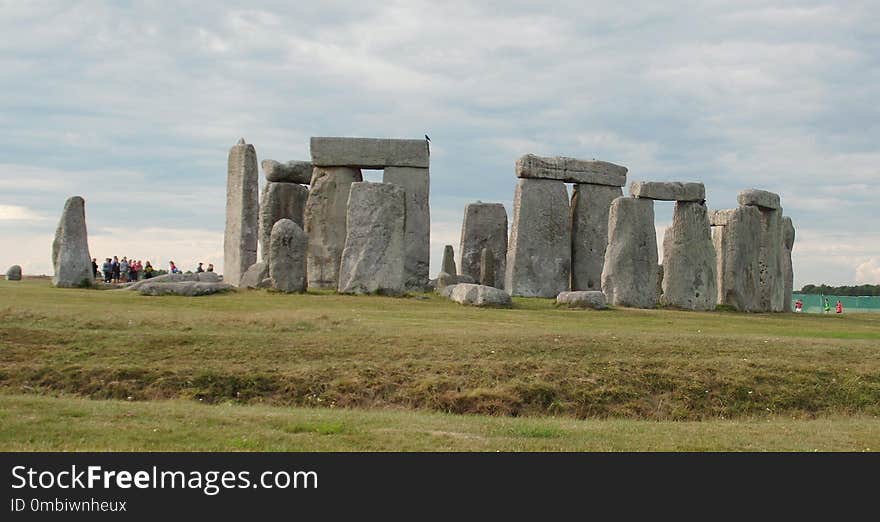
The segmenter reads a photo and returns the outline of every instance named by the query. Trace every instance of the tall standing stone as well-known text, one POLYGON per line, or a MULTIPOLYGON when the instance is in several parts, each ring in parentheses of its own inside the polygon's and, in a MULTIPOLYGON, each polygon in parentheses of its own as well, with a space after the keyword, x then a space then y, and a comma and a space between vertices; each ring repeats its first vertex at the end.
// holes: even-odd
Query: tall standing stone
POLYGON ((69 287, 92 286, 94 281, 89 251, 84 207, 85 203, 83 198, 79 196, 73 196, 66 201, 62 215, 58 225, 52 247, 52 258, 54 270, 53 285, 57 287, 69 287))
POLYGON ((584 184, 575 184, 571 201, 571 248, 572 252, 571 283, 572 290, 601 290, 601 279, 608 239, 608 220, 611 203, 623 194, 621 187, 604 185, 584 184))
POLYGON ((6 272, 6 281, 20 281, 22 278, 22 269, 20 265, 11 265, 6 272))
POLYGON ((716 258, 706 207, 703 203, 677 201, 674 208, 672 225, 666 229, 664 240, 663 276, 661 304, 689 310, 714 310, 717 301, 716 258))
POLYGON ((224 243, 224 282, 237 286, 241 277, 257 260, 259 203, 257 158, 254 145, 245 143, 243 138, 230 149, 228 160, 226 216, 224 243))
POLYGON ((263 262, 268 261, 268 255, 270 235, 274 224, 281 219, 289 219, 295 222, 300 228, 304 227, 304 212, 309 193, 308 189, 304 186, 296 183, 282 182, 267 182, 263 189, 259 207, 259 221, 261 256, 263 262))
POLYGON ((506 269, 505 291, 515 296, 555 298, 559 293, 568 290, 571 264, 571 229, 568 194, 564 182, 546 179, 519 178, 515 192, 512 224, 506 269))
POLYGON ((299 225, 292 220, 284 218, 274 224, 270 235, 268 265, 271 282, 274 289, 284 292, 302 292, 306 290, 307 283, 306 270, 306 254, 308 239, 299 225))
POLYGON ((783 252, 784 251, 782 209, 779 196, 775 193, 754 189, 748 189, 738 193, 738 202, 744 206, 755 206, 761 211, 761 217, 762 231, 760 237, 759 265, 760 269, 760 310, 765 311, 780 312, 784 310, 785 287, 785 279, 783 271, 783 252))
POLYGON ((350 190, 352 183, 362 181, 362 175, 360 169, 344 167, 316 167, 313 172, 312 180, 304 214, 305 233, 308 237, 307 264, 308 274, 308 284, 309 288, 328 289, 336 289, 338 285, 340 261, 346 238, 346 217, 350 190))
POLYGON ((491 287, 496 287, 495 266, 495 257, 492 251, 488 248, 484 248, 481 255, 480 272, 480 278, 479 280, 481 285, 491 287))
POLYGON ((716 261, 718 304, 729 306, 737 310, 747 312, 756 312, 761 310, 760 295, 760 240, 762 232, 761 214, 756 206, 743 206, 735 209, 716 211, 711 214, 710 219, 716 255, 716 261))
POLYGON ((452 245, 445 245, 441 265, 441 273, 445 273, 453 276, 457 275, 457 269, 454 257, 454 250, 452 245))
MULTIPOLYGON (((466 205, 463 218, 460 247, 460 273, 482 282, 482 257, 483 250, 488 250, 493 260, 495 273, 504 274, 506 269, 506 259, 508 247, 508 223, 506 211, 502 203, 489 203, 477 202, 466 205)), ((503 275, 499 278, 495 278, 497 285, 483 282, 483 285, 504 288, 503 275)))
POLYGON ((602 276, 602 289, 611 305, 644 308, 653 308, 657 303, 658 256, 654 218, 654 200, 625 197, 619 197, 612 202, 609 213, 609 235, 602 276))
POLYGON ((793 278, 794 278, 793 270, 792 255, 793 244, 795 239, 795 230, 791 218, 787 216, 783 216, 783 238, 784 244, 783 263, 783 267, 785 287, 784 292, 783 311, 788 312, 792 311, 793 278))
POLYGON ((428 168, 387 166, 384 170, 383 182, 397 185, 404 189, 406 194, 406 213, 405 234, 406 251, 405 268, 406 290, 423 291, 427 285, 429 277, 430 251, 430 214, 429 199, 430 181, 428 168))
POLYGON ((361 182, 351 183, 347 217, 347 233, 341 259, 338 290, 342 293, 398 295, 405 291, 405 241, 406 195, 404 190, 393 184, 361 182))

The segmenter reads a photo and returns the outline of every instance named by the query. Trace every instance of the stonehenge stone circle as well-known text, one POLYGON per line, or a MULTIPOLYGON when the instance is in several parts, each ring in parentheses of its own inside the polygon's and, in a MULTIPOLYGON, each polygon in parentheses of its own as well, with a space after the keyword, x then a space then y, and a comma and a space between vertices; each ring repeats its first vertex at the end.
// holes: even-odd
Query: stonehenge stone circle
POLYGON ((466 204, 464 212, 460 244, 460 263, 459 267, 461 274, 469 276, 485 285, 504 289, 503 275, 506 271, 506 259, 508 247, 508 221, 506 211, 502 203, 489 203, 477 202, 466 204), (500 278, 493 277, 494 283, 488 284, 482 279, 482 256, 484 250, 488 250, 491 255, 494 273, 503 274, 500 278))
POLYGON ((482 286, 496 287, 495 278, 495 257, 492 251, 488 248, 484 248, 481 255, 480 270, 480 276, 479 281, 482 286))
POLYGON ((351 183, 347 215, 347 230, 344 249, 342 253, 338 289, 339 293, 398 295, 404 293, 406 196, 404 189, 393 184, 361 182, 351 183))
POLYGON ((349 194, 352 183, 362 181, 361 170, 345 167, 314 168, 311 185, 304 214, 304 230, 309 240, 307 254, 308 287, 319 289, 337 289, 339 280, 339 267, 346 236, 346 219, 349 194))
POLYGON ((620 186, 586 184, 574 184, 571 205, 571 290, 601 290, 601 279, 608 239, 608 217, 611 204, 613 200, 624 195, 620 186))
POLYGON ((643 308, 654 308, 658 301, 657 291, 658 257, 654 219, 654 203, 652 199, 643 199, 628 197, 619 197, 612 202, 609 214, 609 237, 602 274, 602 288, 608 302, 613 305, 643 308))
POLYGON ((457 275, 457 269, 454 257, 454 250, 452 245, 445 245, 441 265, 441 272, 451 275, 457 275))
POLYGON ((689 201, 677 201, 674 208, 672 225, 665 230, 663 249, 664 253, 661 304, 689 310, 714 310, 717 301, 716 254, 712 239, 707 210, 703 203, 689 201))
POLYGON ((312 137, 310 141, 310 147, 312 163, 315 167, 336 167, 343 166, 361 169, 381 169, 389 167, 410 167, 429 168, 429 153, 426 140, 389 139, 338 137, 312 137))
POLYGON ((81 196, 72 196, 66 202, 55 235, 52 247, 52 257, 54 272, 52 283, 55 287, 69 288, 94 285, 94 278, 89 251, 85 217, 84 200, 81 196))
POLYGON ((560 306, 565 306, 571 308, 588 308, 600 310, 607 308, 606 297, 602 291, 592 290, 594 291, 575 291, 563 292, 558 295, 555 303, 560 306))
POLYGON ((779 312, 784 311, 785 279, 783 272, 783 254, 784 246, 782 212, 778 195, 770 192, 753 189, 748 189, 740 192, 737 199, 742 206, 752 206, 759 209, 761 216, 761 227, 759 257, 760 281, 760 311, 779 312))
POLYGON ((780 198, 778 194, 758 189, 747 189, 742 191, 738 194, 737 201, 740 206, 756 206, 764 209, 775 210, 781 209, 780 198))
POLYGON ((761 214, 756 206, 743 206, 734 209, 715 211, 710 214, 710 223, 713 227, 712 232, 716 255, 717 289, 717 303, 731 307, 739 311, 756 312, 761 310, 760 299, 760 273, 759 260, 760 238, 762 233, 761 214))
POLYGON ((521 178, 556 180, 571 183, 582 183, 615 186, 623 186, 626 182, 627 168, 607 162, 595 160, 585 160, 558 156, 554 157, 543 157, 532 154, 525 154, 516 161, 516 177, 521 178))
POLYGON ((788 312, 792 312, 793 275, 792 253, 793 245, 795 238, 795 230, 791 218, 787 216, 783 216, 783 237, 784 241, 783 264, 784 281, 785 285, 784 290, 783 311, 788 312))
POLYGON ((508 307, 512 306, 512 300, 509 294, 503 290, 492 287, 482 285, 465 283, 461 283, 447 287, 444 291, 443 295, 456 302, 463 305, 482 307, 508 307))
POLYGON ((251 266, 242 276, 240 280, 239 287, 244 288, 263 288, 262 282, 269 277, 269 266, 267 262, 261 261, 251 266))
POLYGON ((571 227, 568 194, 564 182, 555 180, 522 178, 518 180, 513 206, 513 216, 506 268, 505 290, 514 296, 555 298, 560 292, 568 290, 571 264, 571 227))
POLYGON ((257 158, 254 146, 246 143, 243 138, 230 149, 228 160, 226 216, 224 243, 224 282, 237 286, 243 273, 257 261, 259 201, 258 184, 259 186, 257 158))
POLYGON ((6 272, 6 281, 20 281, 22 278, 22 269, 20 265, 11 265, 6 272))
POLYGON ((405 245, 406 249, 405 270, 405 285, 407 290, 423 291, 427 285, 429 278, 430 250, 430 214, 429 199, 430 181, 428 168, 387 166, 384 170, 383 182, 397 185, 405 190, 406 198, 405 245))
POLYGON ((264 262, 268 261, 269 240, 272 229, 276 222, 283 218, 292 219, 299 227, 304 227, 304 213, 309 194, 309 190, 302 185, 296 183, 280 182, 267 182, 263 189, 259 207, 259 218, 260 244, 261 252, 260 259, 264 262))
POLYGON ((293 183, 309 185, 311 181, 313 169, 311 162, 294 160, 283 163, 269 159, 261 161, 261 165, 267 182, 293 183))
POLYGON ((630 195, 633 197, 669 201, 691 201, 700 202, 705 200, 705 187, 703 183, 689 182, 661 182, 641 181, 639 182, 632 182, 630 186, 630 195))
POLYGON ((272 229, 270 238, 268 264, 272 288, 279 291, 288 293, 305 291, 307 283, 306 264, 306 255, 308 240, 300 226, 292 220, 284 218, 275 223, 272 229))

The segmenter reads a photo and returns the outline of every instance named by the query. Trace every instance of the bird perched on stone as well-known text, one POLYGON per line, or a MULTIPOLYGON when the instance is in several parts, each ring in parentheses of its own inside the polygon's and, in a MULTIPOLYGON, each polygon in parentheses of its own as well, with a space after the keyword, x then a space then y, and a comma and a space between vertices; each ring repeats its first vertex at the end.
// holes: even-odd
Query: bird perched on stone
POLYGON ((428 135, 426 134, 425 133, 426 146, 429 153, 430 151, 430 147, 429 142, 430 144, 430 139, 428 135))

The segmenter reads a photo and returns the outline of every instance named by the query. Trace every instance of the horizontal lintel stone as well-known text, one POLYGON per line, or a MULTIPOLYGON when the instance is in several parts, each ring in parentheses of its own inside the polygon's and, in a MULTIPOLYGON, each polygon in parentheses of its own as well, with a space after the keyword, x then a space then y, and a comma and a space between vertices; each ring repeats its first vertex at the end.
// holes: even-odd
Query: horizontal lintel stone
POLYGON ((429 154, 427 140, 368 138, 332 137, 312 137, 310 141, 310 148, 313 165, 317 167, 328 167, 332 166, 371 169, 382 169, 386 167, 412 167, 429 168, 429 154))
POLYGON ((780 199, 778 194, 767 191, 756 189, 747 189, 739 192, 737 199, 739 205, 746 206, 756 206, 768 209, 775 210, 781 208, 780 199))
POLYGON ((312 173, 312 164, 307 161, 290 161, 286 163, 282 163, 269 159, 261 161, 261 164, 266 180, 270 182, 282 182, 295 183, 307 185, 310 184, 312 173))
POLYGON ((633 182, 630 186, 630 195, 637 198, 670 201, 705 201, 705 187, 703 183, 693 182, 661 182, 641 181, 639 182, 633 182))
POLYGON ((516 176, 520 178, 546 179, 557 180, 566 182, 615 186, 625 186, 628 168, 604 161, 578 159, 559 156, 549 157, 543 157, 532 154, 525 154, 516 161, 516 176))

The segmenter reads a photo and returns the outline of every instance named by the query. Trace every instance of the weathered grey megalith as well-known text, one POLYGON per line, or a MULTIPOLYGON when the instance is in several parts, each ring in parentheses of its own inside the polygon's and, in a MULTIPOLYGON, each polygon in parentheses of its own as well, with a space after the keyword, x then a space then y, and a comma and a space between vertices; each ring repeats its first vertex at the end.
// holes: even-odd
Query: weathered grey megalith
POLYGON ((779 196, 770 192, 754 189, 747 189, 739 193, 738 202, 745 206, 754 206, 760 210, 762 229, 760 237, 759 263, 760 273, 760 311, 780 312, 784 310, 785 286, 785 279, 783 271, 783 254, 784 246, 782 212, 779 196))
POLYGON ((260 261, 254 264, 241 276, 239 287, 244 288, 264 288, 263 281, 268 278, 269 268, 268 263, 260 261))
POLYGON ((791 218, 787 216, 783 216, 783 238, 784 242, 783 263, 783 269, 785 286, 784 291, 783 311, 788 312, 792 312, 793 276, 792 251, 795 238, 795 230, 791 218))
POLYGON ((630 188, 630 195, 633 197, 658 200, 673 201, 691 201, 700 202, 705 200, 705 187, 703 183, 693 182, 661 182, 641 181, 631 183, 630 188))
POLYGON ((361 182, 351 183, 350 197, 348 204, 346 241, 341 260, 338 291, 342 293, 398 295, 404 293, 406 196, 404 190, 393 184, 361 182))
POLYGON ((308 188, 296 183, 280 182, 267 182, 263 189, 260 203, 259 220, 261 254, 260 258, 265 263, 268 259, 269 241, 271 232, 275 223, 281 219, 287 218, 293 221, 302 228, 304 224, 304 213, 309 194, 308 188))
POLYGON ((314 168, 311 186, 304 214, 304 230, 309 240, 307 254, 308 287, 320 289, 337 288, 338 282, 340 261, 346 238, 346 217, 351 183, 362 181, 361 170, 344 167, 314 168))
POLYGON ((404 189, 406 194, 406 211, 405 234, 406 255, 405 262, 405 285, 407 290, 424 291, 427 285, 429 277, 430 251, 430 214, 429 199, 430 181, 428 168, 406 167, 389 166, 384 169, 383 182, 397 185, 404 189))
POLYGON ((571 201, 571 248, 572 252, 571 283, 571 290, 601 290, 601 278, 608 238, 608 219, 610 207, 613 200, 623 195, 622 188, 615 186, 588 184, 575 184, 571 201))
POLYGON ((441 273, 445 273, 451 275, 457 275, 457 269, 454 257, 454 250, 452 245, 445 245, 442 259, 441 264, 441 273))
POLYGON ((717 262, 706 207, 701 202, 691 202, 677 201, 674 208, 672 225, 666 229, 664 240, 663 275, 661 304, 689 310, 713 310, 716 304, 717 296, 716 267, 717 262))
POLYGON ((482 282, 481 271, 483 249, 488 249, 493 260, 495 273, 502 274, 501 278, 496 278, 495 284, 487 285, 504 289, 503 275, 506 270, 506 260, 508 245, 508 223, 506 211, 502 203, 489 203, 478 202, 465 205, 460 245, 460 273, 482 282))
POLYGON ((482 285, 465 283, 460 283, 446 288, 443 293, 444 296, 460 304, 481 307, 508 307, 512 306, 512 300, 509 294, 503 290, 492 287, 482 285))
POLYGON ((733 209, 714 211, 709 214, 716 254, 717 290, 717 303, 732 307, 738 311, 755 312, 760 310, 760 271, 759 262, 760 238, 762 233, 761 214, 756 206, 744 206, 733 209))
POLYGON ((654 200, 625 197, 619 197, 612 202, 609 213, 609 236, 602 276, 602 288, 608 302, 613 305, 643 308, 653 308, 657 303, 658 256, 654 220, 654 200))
POLYGON ((311 182, 313 168, 311 162, 305 161, 290 161, 286 163, 282 163, 270 159, 266 159, 261 162, 265 178, 269 182, 274 182, 295 183, 307 185, 311 182))
POLYGON ((571 308, 589 308, 601 310, 607 308, 606 297, 602 291, 571 291, 560 293, 557 297, 556 304, 559 306, 565 306, 571 308))
POLYGON ((334 137, 312 137, 310 141, 310 148, 312 163, 315 167, 334 166, 345 166, 354 168, 377 169, 386 168, 390 166, 429 168, 429 152, 426 140, 368 138, 334 137))
POLYGON ((11 265, 6 272, 6 281, 20 281, 22 278, 22 269, 20 265, 11 265))
POLYGON ((492 251, 488 248, 484 248, 481 253, 480 272, 479 283, 484 286, 496 287, 495 268, 495 257, 492 251))
POLYGON ((270 236, 268 266, 269 264, 269 276, 273 288, 282 292, 302 292, 306 290, 307 281, 306 272, 306 254, 308 239, 299 225, 292 220, 284 218, 275 223, 270 236))
POLYGON ((254 146, 246 143, 243 138, 230 149, 228 159, 226 213, 226 220, 224 242, 224 282, 237 286, 243 273, 257 261, 259 200, 258 186, 259 184, 257 158, 254 146))
POLYGON ((568 290, 569 285, 571 258, 571 237, 568 192, 563 181, 541 179, 519 179, 514 198, 513 216, 506 268, 505 291, 515 296, 555 298, 560 292, 568 290))
POLYGON ((190 297, 208 295, 227 291, 234 290, 234 286, 227 283, 219 282, 184 281, 172 282, 158 282, 147 280, 144 284, 137 287, 136 289, 140 294, 150 296, 177 295, 190 297))
POLYGON ((516 161, 516 175, 520 178, 547 179, 575 183, 583 183, 616 186, 623 186, 626 181, 627 168, 604 161, 578 159, 558 156, 554 157, 542 157, 527 153, 516 161))
POLYGON ((55 287, 69 287, 92 286, 94 281, 89 251, 84 207, 85 203, 83 198, 79 196, 73 196, 66 201, 63 212, 58 225, 52 247, 52 258, 54 270, 54 276, 52 282, 55 287))

